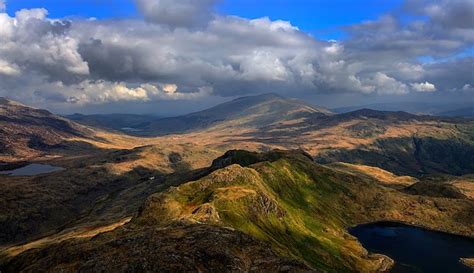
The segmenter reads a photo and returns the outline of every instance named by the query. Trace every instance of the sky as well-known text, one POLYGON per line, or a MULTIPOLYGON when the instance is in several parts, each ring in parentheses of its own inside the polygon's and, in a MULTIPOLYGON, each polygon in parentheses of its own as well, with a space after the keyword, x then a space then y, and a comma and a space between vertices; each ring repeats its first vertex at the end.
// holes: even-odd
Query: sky
POLYGON ((64 1, 60 0, 0 0, 0 95, 28 104, 62 113, 108 113, 112 112, 153 113, 164 115, 180 114, 205 108, 236 97, 271 92, 307 100, 317 105, 335 107, 392 102, 474 103, 474 0, 362 0, 358 1, 340 0, 75 0, 64 1))

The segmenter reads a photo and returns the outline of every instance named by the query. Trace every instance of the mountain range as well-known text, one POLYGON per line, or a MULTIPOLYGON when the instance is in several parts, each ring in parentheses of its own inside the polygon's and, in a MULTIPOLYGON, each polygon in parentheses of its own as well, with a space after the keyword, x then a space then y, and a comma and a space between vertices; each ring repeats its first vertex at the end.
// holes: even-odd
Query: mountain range
POLYGON ((376 103, 367 105, 359 106, 355 106, 343 107, 330 109, 336 113, 342 113, 354 111, 366 108, 382 111, 403 111, 415 114, 420 114, 438 116, 452 116, 472 118, 474 109, 471 102, 447 103, 423 102, 393 102, 389 103, 376 103))
POLYGON ((474 120, 460 117, 442 117, 366 109, 337 114, 299 100, 286 98, 273 94, 239 98, 203 111, 170 118, 127 115, 92 116, 74 115, 70 119, 4 99, 0 100, 0 169, 12 169, 32 163, 48 164, 63 167, 61 171, 30 176, 0 176, 0 205, 5 209, 0 212, 0 271, 5 272, 177 272, 188 271, 211 272, 385 272, 395 263, 390 257, 366 251, 348 231, 350 227, 367 222, 394 221, 470 237, 474 237, 474 120))
POLYGON ((190 132, 205 129, 216 126, 225 127, 241 127, 245 126, 260 127, 268 125, 277 122, 294 119, 306 116, 310 114, 325 115, 332 114, 329 110, 322 108, 318 108, 299 100, 285 98, 276 94, 269 94, 256 96, 242 97, 216 106, 205 110, 181 116, 164 118, 153 118, 149 116, 99 115, 91 116, 75 115, 67 116, 67 118, 90 125, 107 128, 118 129, 109 126, 119 124, 128 133, 139 135, 156 136, 177 133, 190 132), (121 119, 121 123, 117 123, 115 119, 121 119))

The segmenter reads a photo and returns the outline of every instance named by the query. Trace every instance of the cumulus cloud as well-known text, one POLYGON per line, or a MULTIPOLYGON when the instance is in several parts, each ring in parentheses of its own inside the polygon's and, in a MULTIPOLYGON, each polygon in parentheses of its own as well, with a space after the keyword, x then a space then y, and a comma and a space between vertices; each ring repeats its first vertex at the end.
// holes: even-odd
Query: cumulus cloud
POLYGON ((123 101, 140 101, 145 102, 159 99, 172 100, 187 100, 194 99, 209 95, 212 91, 210 87, 203 87, 199 88, 193 92, 185 93, 180 93, 176 92, 178 87, 173 84, 156 85, 152 84, 142 84, 135 86, 131 86, 124 82, 112 82, 100 80, 94 81, 90 80, 86 80, 75 84, 65 85, 61 82, 55 82, 43 84, 36 87, 33 93, 40 100, 52 101, 53 102, 78 104, 82 105, 87 104, 98 104, 123 101))
MULTIPOLYGON (((60 77, 69 78, 79 75, 85 75, 89 74, 89 69, 87 64, 78 52, 79 41, 68 34, 71 23, 67 21, 59 21, 47 19, 47 11, 44 9, 19 10, 13 18, 4 13, 0 13, 0 57, 3 61, 3 66, 10 64, 10 70, 20 71, 14 68, 21 67, 23 71, 34 72, 48 76, 56 75, 60 77)), ((9 73, 12 75, 17 73, 9 73)))
POLYGON ((404 22, 394 14, 385 15, 375 20, 362 22, 347 28, 348 38, 340 41, 320 40, 304 32, 289 22, 267 18, 247 19, 234 16, 217 15, 213 13, 214 0, 135 0, 145 19, 110 20, 50 19, 45 9, 20 10, 13 17, 0 11, 0 94, 27 101, 51 101, 56 103, 93 104, 121 101, 141 101, 189 99, 212 95, 223 96, 237 96, 251 93, 278 92, 292 96, 296 94, 327 94, 356 93, 377 96, 423 92, 437 94, 449 90, 462 90, 465 85, 474 86, 472 75, 473 58, 459 54, 470 48, 474 39, 474 25, 456 21, 456 17, 469 16, 459 10, 470 8, 470 0, 444 1, 425 1, 409 0, 405 5, 406 13, 425 16, 425 20, 404 22), (434 60, 429 63, 421 62, 419 58, 428 56, 434 60))
POLYGON ((177 86, 176 84, 164 84, 163 87, 163 91, 168 94, 172 94, 176 92, 178 87, 177 86))
POLYGON ((463 91, 470 92, 474 92, 474 86, 473 86, 470 84, 465 84, 462 88, 463 91))
POLYGON ((417 91, 418 92, 435 92, 436 90, 436 89, 435 85, 426 81, 427 82, 421 83, 412 83, 410 84, 413 90, 417 91))
POLYGON ((0 74, 6 75, 8 76, 19 75, 20 73, 19 67, 14 64, 11 64, 5 61, 0 59, 0 74))
POLYGON ((369 83, 373 84, 374 88, 380 92, 378 93, 393 94, 404 94, 408 93, 408 89, 406 84, 402 83, 391 77, 383 73, 379 72, 377 72, 372 79, 368 81, 369 83))

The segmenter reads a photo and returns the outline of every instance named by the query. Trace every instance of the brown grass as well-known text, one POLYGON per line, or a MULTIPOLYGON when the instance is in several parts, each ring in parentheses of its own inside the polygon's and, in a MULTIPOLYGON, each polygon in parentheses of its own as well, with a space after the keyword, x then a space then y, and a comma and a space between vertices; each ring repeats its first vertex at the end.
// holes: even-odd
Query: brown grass
POLYGON ((460 261, 467 266, 474 270, 474 258, 461 258, 460 261))
POLYGON ((0 249, 0 253, 9 257, 13 257, 20 254, 25 251, 35 248, 40 248, 44 247, 48 245, 56 244, 66 240, 72 239, 83 238, 88 238, 93 237, 101 233, 109 232, 130 222, 131 216, 123 219, 118 222, 103 226, 85 226, 63 231, 60 233, 37 240, 16 246, 6 247, 4 249, 0 249))
POLYGON ((402 188, 413 184, 419 181, 415 178, 410 176, 398 176, 390 172, 384 170, 380 168, 363 165, 352 164, 346 163, 337 163, 333 165, 337 168, 346 171, 353 174, 363 174, 375 179, 382 184, 388 186, 393 186, 402 188))
POLYGON ((474 199, 474 178, 464 177, 459 177, 461 178, 457 178, 452 182, 451 183, 457 188, 466 196, 470 199, 474 199))

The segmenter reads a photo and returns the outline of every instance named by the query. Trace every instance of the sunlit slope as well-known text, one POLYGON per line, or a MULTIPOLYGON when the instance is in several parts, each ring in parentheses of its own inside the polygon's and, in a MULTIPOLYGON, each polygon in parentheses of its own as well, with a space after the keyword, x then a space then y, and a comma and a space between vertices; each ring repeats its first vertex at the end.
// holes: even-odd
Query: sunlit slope
POLYGON ((296 119, 307 116, 310 114, 322 115, 331 114, 328 110, 314 107, 299 100, 286 98, 273 94, 262 94, 264 95, 244 97, 233 100, 202 111, 181 116, 161 119, 140 125, 135 128, 142 130, 136 133, 142 135, 161 135, 175 133, 180 133, 207 129, 215 127, 220 129, 233 127, 234 128, 245 127, 260 128, 274 123, 296 119))
MULTIPOLYGON (((256 271, 275 270, 309 270, 304 264, 314 269, 329 272, 375 272, 390 266, 390 260, 380 255, 369 255, 347 231, 348 227, 361 223, 377 221, 397 221, 453 233, 474 236, 474 202, 467 198, 452 198, 429 196, 407 192, 361 172, 351 172, 334 167, 315 164, 307 153, 299 151, 275 151, 261 153, 233 150, 214 160, 212 166, 177 180, 163 188, 152 183, 147 185, 155 188, 156 193, 151 195, 139 210, 139 214, 128 223, 113 231, 95 237, 54 242, 54 237, 36 250, 31 249, 15 256, 6 256, 3 261, 6 272, 16 272, 27 269, 35 271, 54 270, 96 270, 107 268, 128 268, 132 265, 141 270, 183 270, 183 266, 215 268, 235 266, 245 270, 255 267, 256 271), (82 263, 84 257, 89 257, 86 264, 82 263)), ((131 198, 129 194, 119 193, 114 200, 131 198)), ((404 179, 391 174, 390 178, 395 180, 404 179)))
POLYGON ((472 235, 474 224, 472 220, 473 203, 465 200, 451 201, 430 199, 426 197, 417 198, 383 186, 376 180, 340 172, 311 162, 304 154, 280 154, 280 158, 273 153, 267 154, 267 161, 249 165, 254 159, 255 154, 239 152, 223 160, 232 163, 240 161, 243 166, 234 164, 217 171, 197 181, 188 183, 153 196, 149 199, 141 215, 136 221, 139 225, 153 225, 166 226, 176 222, 203 223, 233 227, 270 243, 283 254, 303 260, 314 267, 333 272, 355 271, 368 272, 375 271, 381 264, 383 259, 379 257, 367 257, 362 248, 345 230, 350 225, 361 222, 380 220, 391 220, 407 222, 438 229, 472 235), (432 204, 439 201, 440 210, 432 204), (465 226, 458 226, 462 222, 465 226))

